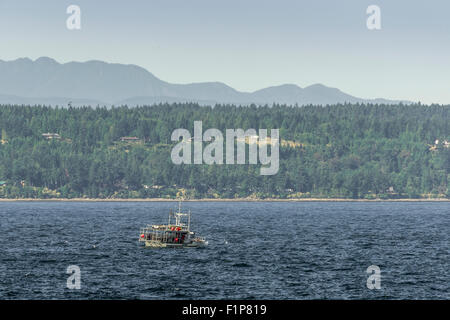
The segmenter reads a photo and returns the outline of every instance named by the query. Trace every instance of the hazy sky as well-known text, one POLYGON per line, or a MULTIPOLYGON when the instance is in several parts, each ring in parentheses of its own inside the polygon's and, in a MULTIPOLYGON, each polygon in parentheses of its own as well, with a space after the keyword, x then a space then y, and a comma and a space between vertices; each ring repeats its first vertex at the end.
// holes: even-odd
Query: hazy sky
POLYGON ((339 88, 345 92, 363 98, 405 99, 427 103, 450 103, 450 0, 370 0, 308 0, 134 0, 123 1, 91 0, 27 0, 0 0, 0 60, 11 60, 20 57, 37 58, 41 56, 49 56, 61 62, 95 60, 140 65, 161 79, 173 83, 220 81, 242 91, 251 91, 273 85, 293 83, 303 87, 316 83, 339 88), (381 30, 368 30, 366 26, 366 9, 373 3, 381 8, 381 30), (81 7, 81 30, 66 29, 67 7, 73 3, 81 7))

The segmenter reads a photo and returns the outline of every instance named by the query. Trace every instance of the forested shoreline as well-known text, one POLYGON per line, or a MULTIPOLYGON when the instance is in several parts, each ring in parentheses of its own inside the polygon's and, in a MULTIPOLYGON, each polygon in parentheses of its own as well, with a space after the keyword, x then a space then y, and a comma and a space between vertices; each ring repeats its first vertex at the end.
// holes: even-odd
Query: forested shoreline
POLYGON ((0 105, 0 198, 16 199, 21 198, 93 198, 106 199, 173 198, 181 196, 190 199, 224 199, 247 198, 255 199, 336 198, 361 199, 405 199, 450 198, 450 148, 446 142, 450 141, 450 106, 432 105, 366 105, 354 104, 300 107, 275 105, 268 107, 221 105, 207 107, 186 103, 182 104, 161 104, 152 106, 104 108, 100 107, 56 108, 41 106, 0 105), (260 165, 174 165, 169 155, 175 143, 171 141, 171 133, 177 128, 186 128, 192 132, 194 121, 202 121, 204 129, 215 128, 224 131, 229 128, 280 129, 280 170, 274 176, 260 176, 259 171, 260 165))

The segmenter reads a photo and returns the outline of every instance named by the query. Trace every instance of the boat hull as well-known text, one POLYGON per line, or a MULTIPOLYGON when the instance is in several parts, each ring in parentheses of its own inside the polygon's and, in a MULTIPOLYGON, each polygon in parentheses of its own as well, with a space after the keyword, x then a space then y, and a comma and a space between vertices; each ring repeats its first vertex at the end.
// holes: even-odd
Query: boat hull
POLYGON ((144 242, 145 246, 145 247, 156 248, 199 248, 207 246, 208 242, 206 241, 199 241, 187 243, 179 244, 181 243, 165 243, 158 241, 147 240, 144 242))

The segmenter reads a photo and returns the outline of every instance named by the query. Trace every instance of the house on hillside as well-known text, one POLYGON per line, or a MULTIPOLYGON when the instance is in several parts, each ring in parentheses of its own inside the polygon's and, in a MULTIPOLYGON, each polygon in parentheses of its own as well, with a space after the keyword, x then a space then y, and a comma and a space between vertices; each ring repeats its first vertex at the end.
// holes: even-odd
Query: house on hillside
POLYGON ((446 140, 443 140, 441 143, 439 139, 437 139, 435 140, 435 144, 434 148, 430 148, 430 150, 435 150, 439 147, 441 146, 445 148, 450 148, 450 142, 446 140))
POLYGON ((57 133, 43 133, 42 135, 45 139, 50 140, 61 140, 61 136, 57 133))
POLYGON ((258 142, 259 136, 257 135, 251 135, 249 136, 240 137, 236 138, 237 143, 238 142, 245 142, 247 144, 257 144, 258 142))
POLYGON ((121 137, 120 140, 121 142, 132 143, 139 143, 143 141, 140 138, 136 137, 121 137))

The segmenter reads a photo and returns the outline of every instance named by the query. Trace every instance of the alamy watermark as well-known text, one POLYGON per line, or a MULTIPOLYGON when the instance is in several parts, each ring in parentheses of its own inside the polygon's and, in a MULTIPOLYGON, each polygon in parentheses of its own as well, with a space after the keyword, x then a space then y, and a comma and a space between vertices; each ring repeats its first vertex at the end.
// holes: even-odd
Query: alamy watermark
POLYGON ((377 289, 377 290, 381 289, 381 270, 378 266, 374 265, 372 265, 367 268, 366 273, 370 274, 370 275, 367 280, 366 284, 368 289, 373 290, 373 289, 377 289))
POLYGON ((381 28, 381 10, 379 6, 377 5, 371 5, 367 7, 366 13, 371 16, 369 16, 366 21, 366 25, 369 30, 380 30, 381 28))
MULTIPOLYGON (((259 163, 264 166, 260 168, 260 175, 274 175, 278 173, 279 167, 279 129, 270 129, 270 138, 267 133, 267 129, 259 129, 258 132, 254 129, 226 129, 226 143, 225 164, 246 164, 246 144, 249 150, 248 157, 248 164, 255 164, 259 163), (268 151, 269 145, 271 148, 270 156, 268 151), (237 151, 235 156, 235 145, 237 151)), ((172 162, 175 164, 224 164, 224 136, 220 130, 213 128, 208 129, 203 133, 202 121, 194 121, 194 137, 192 138, 190 132, 186 129, 178 129, 174 130, 171 136, 171 141, 179 141, 172 150, 171 155, 172 162), (203 142, 209 142, 209 143, 203 150, 203 142)))
MULTIPOLYGON (((366 25, 369 30, 381 30, 381 8, 377 5, 369 5, 366 10, 366 14, 369 15, 366 21, 366 25)), ((81 30, 81 8, 77 5, 71 5, 66 8, 66 13, 71 15, 66 19, 66 25, 67 29, 72 30, 81 30)))
POLYGON ((77 5, 71 5, 67 7, 66 13, 71 15, 67 18, 66 23, 66 25, 67 29, 72 30, 80 30, 81 28, 81 10, 79 6, 77 5))
POLYGON ((75 265, 71 265, 67 267, 66 273, 71 275, 67 278, 67 280, 66 284, 67 288, 72 290, 75 289, 80 290, 81 288, 81 271, 79 266, 75 265))

